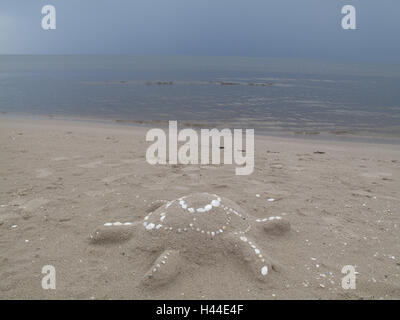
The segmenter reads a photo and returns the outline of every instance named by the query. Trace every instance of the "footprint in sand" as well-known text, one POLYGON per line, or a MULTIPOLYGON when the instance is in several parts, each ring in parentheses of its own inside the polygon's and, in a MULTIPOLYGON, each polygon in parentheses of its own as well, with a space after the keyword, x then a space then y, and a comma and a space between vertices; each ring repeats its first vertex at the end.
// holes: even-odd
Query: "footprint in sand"
POLYGON ((46 169, 37 169, 36 171, 37 173, 36 178, 45 178, 53 174, 52 173, 50 170, 46 169))
POLYGON ((33 199, 27 202, 23 205, 20 207, 26 211, 30 212, 34 211, 39 208, 43 206, 49 202, 49 200, 42 198, 35 198, 37 199, 33 199))
POLYGON ((65 161, 69 159, 68 157, 55 157, 57 158, 52 158, 51 161, 65 161))
POLYGON ((93 191, 89 191, 85 192, 86 195, 90 197, 93 197, 106 196, 104 195, 112 193, 116 190, 112 189, 104 189, 106 190, 93 191))
POLYGON ((95 161, 90 163, 78 165, 78 167, 85 168, 95 168, 102 164, 102 161, 95 161))
POLYGON ((123 173, 125 174, 121 174, 109 177, 102 179, 102 183, 103 182, 107 184, 114 182, 129 176, 133 175, 133 173, 123 173))
POLYGON ((9 206, 16 206, 26 211, 30 212, 34 211, 39 208, 50 202, 50 200, 43 198, 37 198, 29 200, 25 200, 18 198, 9 203, 9 206))
POLYGON ((392 175, 391 173, 379 172, 370 172, 366 173, 364 173, 360 174, 364 177, 369 178, 384 178, 391 177, 392 175))
POLYGON ((118 163, 114 163, 106 164, 107 166, 112 167, 118 167, 131 164, 134 164, 138 162, 138 159, 128 159, 126 160, 122 160, 122 162, 118 163))
POLYGON ((6 204, 2 204, 1 206, 0 204, 0 213, 2 213, 6 211, 8 206, 10 206, 6 204))

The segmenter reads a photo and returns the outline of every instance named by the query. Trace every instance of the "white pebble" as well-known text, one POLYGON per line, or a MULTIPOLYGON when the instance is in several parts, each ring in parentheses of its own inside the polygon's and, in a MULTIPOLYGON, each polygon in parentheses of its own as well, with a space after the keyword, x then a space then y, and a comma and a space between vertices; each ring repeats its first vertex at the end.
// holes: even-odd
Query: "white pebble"
POLYGON ((263 266, 261 270, 261 274, 264 276, 268 274, 268 267, 267 266, 263 266))
POLYGON ((151 223, 147 225, 146 228, 148 230, 150 230, 154 228, 155 226, 155 224, 153 223, 151 223))
POLYGON ((218 200, 212 200, 211 205, 215 207, 219 207, 220 205, 220 201, 218 200))

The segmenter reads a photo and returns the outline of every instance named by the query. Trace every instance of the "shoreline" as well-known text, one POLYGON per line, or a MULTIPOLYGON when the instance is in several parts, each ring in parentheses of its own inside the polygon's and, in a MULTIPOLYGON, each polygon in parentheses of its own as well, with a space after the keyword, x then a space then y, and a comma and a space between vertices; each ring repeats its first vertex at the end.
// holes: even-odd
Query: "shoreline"
MULTIPOLYGON (((254 128, 255 133, 255 137, 261 137, 305 141, 326 142, 379 144, 400 145, 400 137, 387 135, 380 135, 376 136, 368 135, 346 133, 336 134, 328 132, 322 132, 302 131, 300 132, 286 131, 279 129, 275 131, 271 131, 254 128)), ((93 117, 73 116, 33 115, 25 114, 0 114, 0 119, 7 119, 32 121, 56 121, 79 124, 87 123, 109 125, 119 127, 132 127, 149 129, 156 128, 168 128, 168 120, 130 120, 98 118, 93 117)), ((178 120, 178 128, 191 128, 197 131, 202 128, 212 128, 201 122, 191 122, 187 120, 178 120)), ((216 126, 220 130, 227 127, 224 126, 216 126)), ((238 126, 229 127, 228 125, 229 130, 238 126)))

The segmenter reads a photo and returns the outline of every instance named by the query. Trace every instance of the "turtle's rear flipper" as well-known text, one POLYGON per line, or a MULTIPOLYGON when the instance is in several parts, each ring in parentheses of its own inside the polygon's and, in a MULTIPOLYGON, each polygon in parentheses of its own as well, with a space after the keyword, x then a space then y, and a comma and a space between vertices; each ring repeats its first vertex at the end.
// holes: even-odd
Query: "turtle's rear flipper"
POLYGON ((237 256, 238 260, 244 262, 256 277, 258 280, 264 281, 268 278, 267 276, 271 270, 276 270, 275 265, 268 256, 262 253, 260 248, 256 245, 254 241, 246 236, 247 235, 241 234, 243 235, 231 235, 229 240, 230 246, 229 250, 236 256, 237 256))
POLYGON ((153 265, 148 271, 145 275, 143 280, 143 284, 154 287, 155 286, 161 286, 172 281, 177 277, 180 272, 181 258, 178 250, 165 250, 156 260, 153 265))

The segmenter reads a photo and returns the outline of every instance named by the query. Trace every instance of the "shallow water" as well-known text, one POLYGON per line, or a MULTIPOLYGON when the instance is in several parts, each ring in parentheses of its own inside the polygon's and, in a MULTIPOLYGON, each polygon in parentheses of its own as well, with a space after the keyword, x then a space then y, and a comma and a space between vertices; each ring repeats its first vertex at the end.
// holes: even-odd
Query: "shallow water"
POLYGON ((177 120, 186 126, 254 128, 260 132, 287 133, 308 137, 329 134, 337 136, 382 136, 400 140, 400 66, 349 64, 330 62, 268 59, 263 58, 140 56, 0 56, 0 112, 11 114, 68 116, 88 118, 111 119, 121 122, 155 124, 169 120, 177 120))

